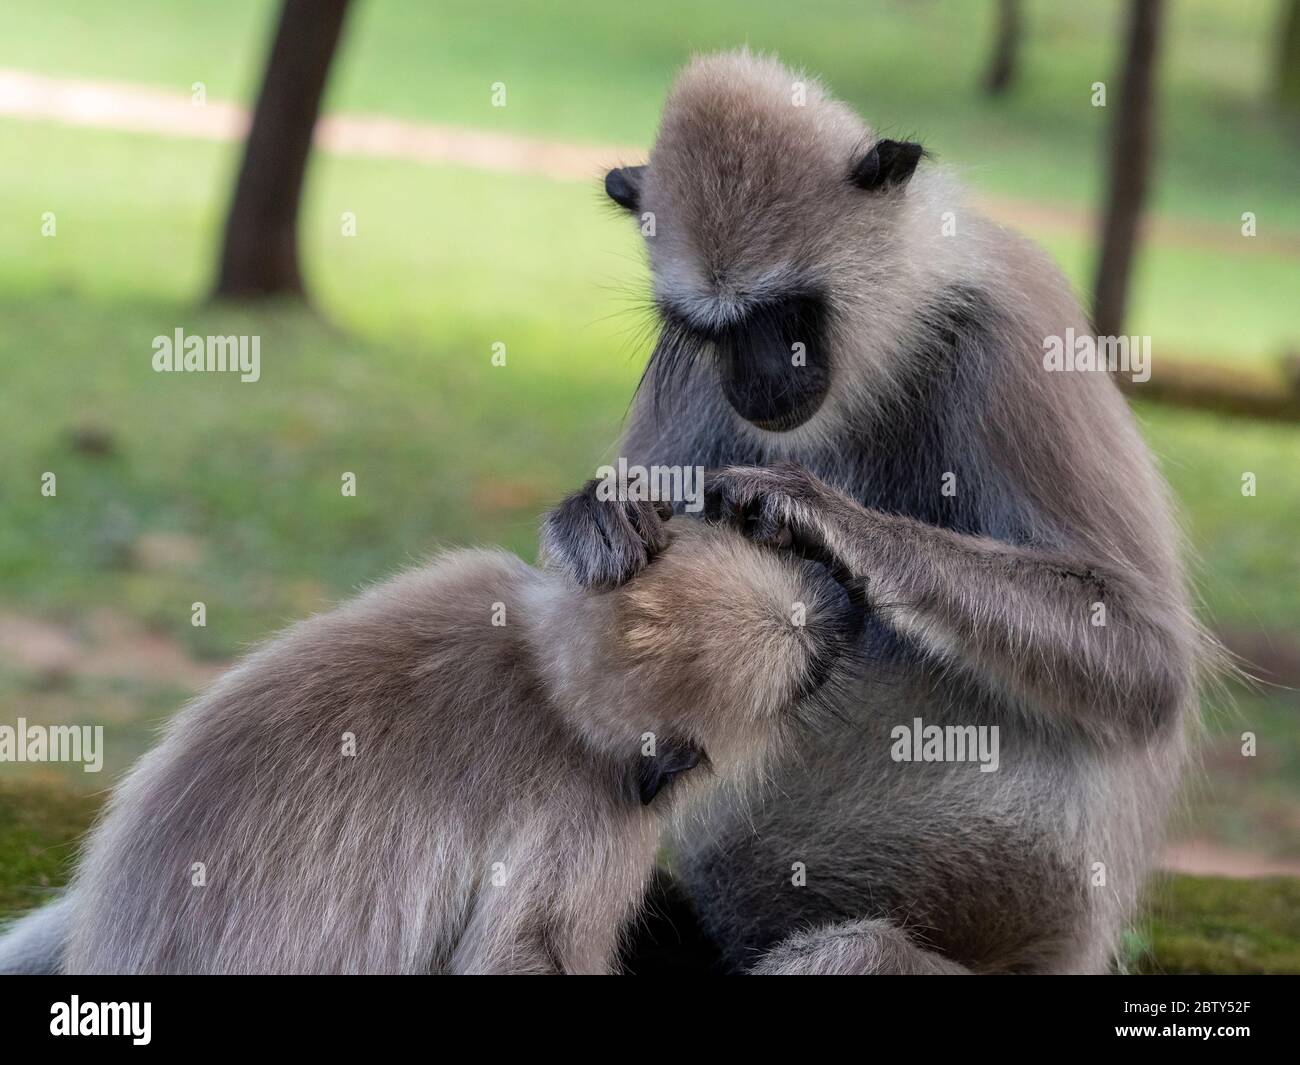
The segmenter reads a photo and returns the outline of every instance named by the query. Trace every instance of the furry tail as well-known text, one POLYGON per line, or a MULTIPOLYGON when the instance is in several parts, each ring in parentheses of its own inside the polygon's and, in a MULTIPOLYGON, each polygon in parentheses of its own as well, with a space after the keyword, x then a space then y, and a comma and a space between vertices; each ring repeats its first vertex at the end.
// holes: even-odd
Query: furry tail
POLYGON ((68 935, 71 912, 70 897, 64 896, 56 901, 30 913, 7 925, 0 934, 0 975, 54 975, 61 972, 68 935))

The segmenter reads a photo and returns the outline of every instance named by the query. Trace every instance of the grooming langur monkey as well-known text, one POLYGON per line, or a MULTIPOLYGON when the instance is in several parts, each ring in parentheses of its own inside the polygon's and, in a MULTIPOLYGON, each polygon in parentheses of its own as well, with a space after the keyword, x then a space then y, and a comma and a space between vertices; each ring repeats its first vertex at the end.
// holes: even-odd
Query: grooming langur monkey
MULTIPOLYGON (((633 464, 722 468, 708 487, 709 506, 762 540, 781 524, 834 558, 864 589, 871 612, 861 641, 861 683, 839 706, 841 725, 815 736, 800 758, 783 765, 762 801, 718 796, 702 828, 678 832, 670 869, 690 911, 731 968, 770 972, 1103 972, 1155 856, 1182 761, 1202 639, 1188 609, 1167 493, 1119 392, 1104 372, 1052 372, 1043 361, 1048 338, 1090 333, 1064 279, 1040 251, 967 208, 955 184, 912 143, 883 138, 818 86, 770 60, 742 52, 694 60, 673 87, 648 164, 611 171, 605 191, 637 219, 646 241, 661 332, 618 453, 633 464), (992 773, 967 760, 899 760, 898 735, 923 726, 1000 730, 1001 767, 992 773)), ((574 494, 547 518, 546 545, 582 586, 617 587, 654 557, 655 529, 642 537, 589 492, 574 494)))
MULTIPOLYGON (((460 552, 388 582, 336 610, 301 623, 238 666, 173 721, 165 738, 119 787, 89 841, 65 900, 21 923, 0 949, 0 970, 60 969, 70 973, 487 973, 601 973, 616 969, 620 936, 644 896, 664 819, 715 786, 739 791, 762 779, 768 760, 791 733, 814 716, 819 692, 834 684, 839 655, 853 644, 861 612, 824 566, 753 545, 732 531, 683 520, 669 526, 657 564, 614 594, 593 595, 502 552, 460 552)), ((644 522, 652 503, 624 503, 627 519, 644 522)))

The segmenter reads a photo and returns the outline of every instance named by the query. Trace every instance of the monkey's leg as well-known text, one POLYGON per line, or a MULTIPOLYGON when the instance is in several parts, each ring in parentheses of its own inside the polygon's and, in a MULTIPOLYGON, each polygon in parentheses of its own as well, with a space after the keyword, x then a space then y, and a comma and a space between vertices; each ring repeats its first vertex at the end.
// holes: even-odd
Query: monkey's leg
POLYGON ((864 919, 834 924, 793 935, 777 944, 749 971, 755 975, 962 975, 971 972, 964 967, 916 944, 900 929, 886 921, 864 919))
POLYGON ((605 500, 598 497, 599 480, 594 479, 566 498, 545 516, 541 530, 540 557, 542 564, 565 571, 584 588, 612 588, 621 585, 643 569, 653 557, 667 545, 667 534, 663 525, 672 515, 672 503, 635 500, 605 500))
POLYGON ((828 555, 855 582, 864 582, 868 604, 886 622, 940 658, 982 676, 994 690, 1072 722, 1106 741, 1151 733, 1173 717, 1191 688, 1194 657, 1190 625, 1181 607, 1136 568, 1115 557, 1104 562, 972 536, 867 509, 791 462, 769 467, 730 467, 712 475, 706 486, 706 510, 715 517, 735 522, 756 539, 776 543, 783 527, 818 554, 828 555))

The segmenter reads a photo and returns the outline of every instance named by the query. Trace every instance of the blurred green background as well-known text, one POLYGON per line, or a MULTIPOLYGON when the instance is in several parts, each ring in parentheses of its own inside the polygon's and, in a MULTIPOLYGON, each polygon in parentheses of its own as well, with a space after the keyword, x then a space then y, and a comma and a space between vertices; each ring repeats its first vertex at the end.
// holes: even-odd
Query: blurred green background
MULTIPOLYGON (((33 901, 40 880, 54 880, 94 799, 151 742, 158 724, 223 664, 282 625, 451 543, 500 543, 532 558, 538 514, 609 455, 647 352, 644 266, 635 232, 604 203, 595 166, 587 182, 398 160, 313 154, 300 224, 304 270, 316 310, 278 303, 238 308, 206 304, 240 145, 34 119, 15 103, 0 119, 0 366, 4 403, 0 480, 0 720, 105 724, 107 769, 96 777, 72 767, 0 764, 0 912, 33 901), (151 372, 152 337, 186 332, 261 335, 261 382, 151 372), (42 472, 57 472, 58 496, 41 497, 42 472), (357 497, 340 495, 342 472, 357 473, 357 497), (492 343, 507 344, 507 366, 491 366, 492 343), (342 212, 355 213, 357 236, 340 234, 342 212), (191 604, 202 601, 208 625, 191 626, 191 604), (44 213, 56 214, 57 237, 41 235, 44 213), (29 820, 69 818, 32 835, 29 820)), ((791 3, 759 0, 631 6, 571 0, 550 4, 356 0, 332 74, 324 111, 387 116, 610 149, 611 164, 649 144, 667 85, 691 51, 748 44, 819 75, 879 128, 916 136, 1004 216, 1048 247, 1083 292, 1091 282, 1108 110, 1089 106, 1092 82, 1118 80, 1123 5, 1028 3, 1018 81, 997 101, 979 89, 993 36, 994 4, 959 0, 791 3), (490 85, 507 85, 508 106, 491 107, 490 85)), ((1279 356, 1300 346, 1300 125, 1270 103, 1281 3, 1268 0, 1179 0, 1168 8, 1158 79, 1158 150, 1148 238, 1140 249, 1126 332, 1153 335, 1156 362, 1192 357, 1271 371, 1279 356), (1242 212, 1257 215, 1259 238, 1241 236, 1242 212)), ((1300 428, 1138 404, 1138 418, 1181 502, 1206 622, 1284 681, 1300 672, 1300 428), (1240 493, 1245 471, 1258 475, 1257 496, 1240 493)), ((200 81, 210 101, 252 102, 277 6, 267 0, 137 0, 125 5, 50 0, 0 9, 0 87, 5 72, 142 85, 186 99, 200 81)), ((1204 766, 1179 827, 1184 865, 1247 872, 1300 870, 1300 700, 1293 688, 1266 685, 1209 701, 1204 766), (1259 735, 1258 755, 1241 757, 1242 732, 1259 735)))

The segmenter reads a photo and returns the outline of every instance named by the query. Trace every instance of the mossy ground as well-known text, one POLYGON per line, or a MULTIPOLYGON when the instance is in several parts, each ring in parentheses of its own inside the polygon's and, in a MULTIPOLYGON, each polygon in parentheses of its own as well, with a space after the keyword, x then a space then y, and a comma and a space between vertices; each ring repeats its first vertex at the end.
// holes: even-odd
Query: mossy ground
POLYGON ((0 919, 40 904, 67 881, 80 839, 90 825, 98 805, 97 798, 49 784, 24 783, 21 787, 0 783, 0 919))
POLYGON ((1217 973, 1232 974, 1300 973, 1300 878, 1282 877, 1242 880, 1214 877, 1170 875, 1162 877, 1154 888, 1145 926, 1136 935, 1144 941, 1135 969, 1142 973, 1187 974, 1217 973))

